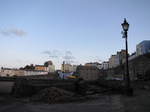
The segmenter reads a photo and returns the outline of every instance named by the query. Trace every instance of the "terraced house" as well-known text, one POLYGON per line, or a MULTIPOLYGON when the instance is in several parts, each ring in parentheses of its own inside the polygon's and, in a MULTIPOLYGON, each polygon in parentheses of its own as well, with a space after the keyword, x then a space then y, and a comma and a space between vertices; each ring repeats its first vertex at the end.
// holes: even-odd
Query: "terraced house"
POLYGON ((78 66, 77 69, 76 73, 77 71, 77 77, 80 78, 82 77, 84 80, 98 80, 100 77, 100 70, 95 66, 78 66))
POLYGON ((3 68, 2 66, 1 71, 1 76, 7 77, 18 76, 24 76, 26 74, 26 70, 21 70, 8 68, 3 68))

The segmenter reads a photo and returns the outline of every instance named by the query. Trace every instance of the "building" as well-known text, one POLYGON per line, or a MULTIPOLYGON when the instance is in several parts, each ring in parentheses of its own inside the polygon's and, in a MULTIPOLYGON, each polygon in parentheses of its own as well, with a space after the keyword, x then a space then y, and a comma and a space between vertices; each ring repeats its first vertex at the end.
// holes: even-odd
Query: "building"
POLYGON ((1 76, 6 77, 19 76, 24 76, 26 71, 24 70, 15 69, 7 68, 3 68, 2 66, 1 71, 1 76))
POLYGON ((71 65, 70 72, 75 72, 77 68, 77 65, 71 65))
MULTIPOLYGON (((143 78, 147 78, 145 76, 146 72, 150 70, 150 53, 146 53, 146 54, 141 55, 129 61, 129 72, 130 78, 131 80, 140 79, 143 77, 143 78)), ((147 76, 148 78, 148 75, 147 76)))
POLYGON ((108 69, 109 65, 109 62, 107 61, 103 61, 102 63, 94 62, 87 63, 83 66, 95 66, 99 69, 108 69))
POLYGON ((72 65, 68 63, 64 63, 64 61, 62 65, 61 63, 61 71, 66 72, 75 72, 77 67, 76 65, 72 65))
POLYGON ((126 58, 126 50, 123 50, 123 49, 119 52, 116 53, 118 54, 112 55, 111 56, 109 59, 109 68, 117 67, 123 64, 122 60, 125 56, 126 58))
POLYGON ((123 48, 119 53, 118 51, 116 55, 115 56, 115 67, 117 67, 121 65, 122 65, 122 60, 125 56, 126 58, 126 50, 123 50, 123 48))
POLYGON ((103 70, 103 67, 101 63, 99 63, 98 65, 97 63, 97 68, 101 70, 102 68, 103 70))
POLYGON ((109 67, 109 62, 107 61, 103 61, 101 64, 101 68, 104 69, 108 69, 109 67))
POLYGON ((97 62, 90 62, 88 63, 87 63, 83 66, 95 66, 99 68, 97 69, 102 69, 102 64, 97 62))
POLYGON ((25 73, 26 76, 39 75, 47 75, 49 73, 47 71, 43 71, 39 70, 41 71, 35 70, 26 70, 26 75, 25 73))
POLYGON ((26 71, 24 70, 14 69, 13 72, 13 76, 24 76, 26 71))
POLYGON ((53 65, 53 62, 52 61, 48 61, 44 63, 44 66, 48 67, 48 65, 53 65))
POLYGON ((115 67, 107 69, 105 71, 106 74, 103 75, 107 77, 106 79, 110 79, 111 81, 111 79, 115 80, 113 79, 118 80, 124 80, 125 75, 124 72, 125 74, 124 68, 123 64, 122 66, 115 67))
POLYGON ((73 75, 73 72, 60 72, 59 75, 59 77, 57 78, 62 79, 69 79, 66 77, 71 76, 73 75))
POLYGON ((85 80, 98 80, 100 77, 100 70, 95 66, 78 66, 76 71, 77 75, 78 78, 82 78, 81 77, 85 80))
POLYGON ((46 71, 46 66, 42 65, 35 65, 35 70, 40 71, 46 71))
POLYGON ((111 57, 109 59, 109 68, 111 68, 115 67, 115 55, 111 55, 111 57))
POLYGON ((54 66, 52 61, 48 61, 44 63, 45 68, 46 66, 46 71, 48 71, 50 73, 54 73, 55 71, 55 66, 54 66))
POLYGON ((90 62, 88 63, 87 63, 83 66, 96 66, 100 64, 101 63, 95 62, 90 62))
POLYGON ((136 45, 136 54, 139 55, 145 54, 149 52, 150 52, 150 40, 145 40, 136 45))
POLYGON ((115 72, 114 74, 115 68, 114 67, 112 68, 110 68, 106 70, 106 74, 105 74, 107 78, 107 79, 111 79, 114 78, 115 72))
POLYGON ((108 61, 104 61, 101 63, 97 64, 98 69, 101 69, 99 70, 104 69, 108 69, 109 67, 109 62, 108 61))
POLYGON ((131 54, 128 58, 129 61, 137 57, 138 55, 137 56, 136 52, 135 52, 131 54))
POLYGON ((4 77, 12 77, 13 75, 13 70, 10 68, 3 68, 2 66, 1 71, 1 76, 4 77))
POLYGON ((48 71, 48 73, 54 73, 55 71, 55 66, 53 65, 48 65, 48 67, 46 67, 46 71, 48 71))

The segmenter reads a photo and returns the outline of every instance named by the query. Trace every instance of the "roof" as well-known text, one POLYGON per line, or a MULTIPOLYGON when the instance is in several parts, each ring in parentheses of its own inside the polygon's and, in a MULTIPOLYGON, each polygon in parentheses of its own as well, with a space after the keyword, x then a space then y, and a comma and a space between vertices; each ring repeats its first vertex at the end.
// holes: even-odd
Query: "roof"
POLYGON ((2 69, 9 70, 13 70, 10 68, 4 68, 2 69))
POLYGON ((31 71, 36 72, 47 72, 49 71, 45 71, 35 70, 25 70, 28 72, 33 72, 31 71))
POLYGON ((46 67, 43 65, 35 65, 35 67, 46 67))
POLYGON ((98 69, 97 66, 78 66, 77 69, 98 69))
POLYGON ((128 61, 134 61, 140 59, 141 57, 145 57, 149 59, 150 59, 150 51, 149 53, 143 54, 136 57, 131 60, 128 61))

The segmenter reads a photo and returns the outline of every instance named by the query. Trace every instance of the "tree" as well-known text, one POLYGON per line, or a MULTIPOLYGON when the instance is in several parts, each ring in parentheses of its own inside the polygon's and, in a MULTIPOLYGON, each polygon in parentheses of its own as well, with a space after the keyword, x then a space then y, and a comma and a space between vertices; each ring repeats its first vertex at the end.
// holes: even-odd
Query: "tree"
POLYGON ((32 63, 29 67, 29 65, 27 65, 23 68, 26 70, 27 69, 34 70, 35 68, 35 67, 32 63))

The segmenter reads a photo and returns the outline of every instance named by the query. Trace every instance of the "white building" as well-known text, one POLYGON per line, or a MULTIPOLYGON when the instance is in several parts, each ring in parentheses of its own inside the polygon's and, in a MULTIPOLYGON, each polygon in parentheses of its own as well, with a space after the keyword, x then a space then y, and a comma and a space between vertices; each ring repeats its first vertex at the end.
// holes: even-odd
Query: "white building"
POLYGON ((95 65, 99 68, 97 69, 108 69, 109 67, 109 62, 108 61, 103 61, 102 63, 95 65))
POLYGON ((3 68, 2 66, 1 71, 1 76, 4 77, 10 77, 14 75, 13 72, 14 71, 10 68, 3 68))
POLYGON ((1 71, 1 75, 2 77, 6 77, 19 76, 24 76, 25 74, 25 70, 14 69, 8 68, 3 68, 2 66, 1 71))
POLYGON ((48 67, 46 67, 46 71, 50 73, 54 73, 55 71, 55 66, 53 65, 48 65, 48 67))
POLYGON ((97 68, 100 69, 104 68, 101 66, 103 65, 99 63, 98 65, 97 63, 97 68))
POLYGON ((43 71, 31 70, 26 70, 26 75, 25 73, 26 76, 37 75, 45 75, 49 73, 47 71, 43 71))
POLYGON ((77 65, 72 65, 68 63, 63 63, 61 66, 61 71, 70 72, 75 72, 77 67, 77 65))
POLYGON ((94 62, 86 63, 85 66, 95 66, 99 69, 108 69, 109 65, 109 62, 107 61, 103 61, 102 63, 94 62))
POLYGON ((145 54, 149 52, 150 52, 150 40, 145 40, 136 45, 136 54, 139 55, 145 54))
POLYGON ((54 73, 55 71, 55 64, 54 66, 52 61, 48 61, 44 63, 45 68, 46 66, 46 71, 48 71, 50 73, 54 73))
POLYGON ((104 69, 108 69, 109 67, 109 62, 107 61, 105 61, 101 63, 102 68, 104 69))
POLYGON ((2 68, 1 71, 1 76, 4 77, 8 77, 19 76, 23 76, 36 75, 45 75, 49 73, 46 71, 30 70, 22 70, 16 69, 6 68, 2 68))

